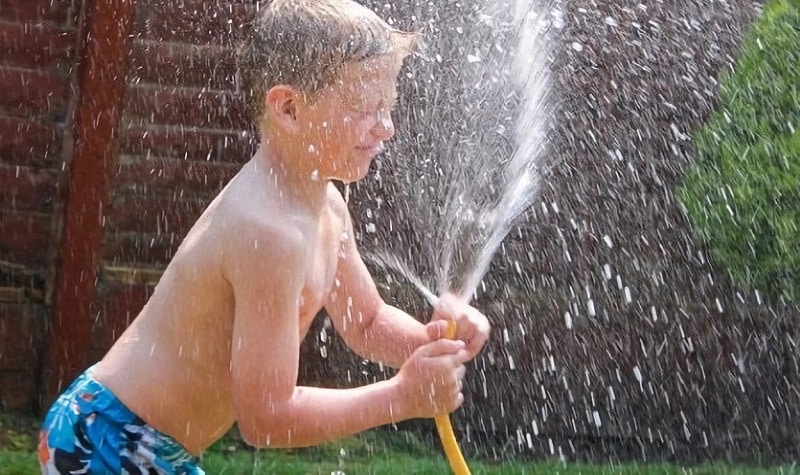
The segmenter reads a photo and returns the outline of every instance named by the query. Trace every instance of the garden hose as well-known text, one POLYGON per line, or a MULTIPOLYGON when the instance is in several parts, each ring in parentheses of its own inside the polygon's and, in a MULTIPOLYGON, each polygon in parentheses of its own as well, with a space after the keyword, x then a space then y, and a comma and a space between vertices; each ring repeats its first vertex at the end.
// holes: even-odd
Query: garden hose
MULTIPOLYGON (((455 437, 449 416, 446 414, 435 415, 435 423, 446 455, 450 464, 452 470, 455 475, 470 475, 470 470, 465 461, 455 437)), ((457 329, 455 321, 449 321, 444 337, 450 339, 455 339, 457 329)))

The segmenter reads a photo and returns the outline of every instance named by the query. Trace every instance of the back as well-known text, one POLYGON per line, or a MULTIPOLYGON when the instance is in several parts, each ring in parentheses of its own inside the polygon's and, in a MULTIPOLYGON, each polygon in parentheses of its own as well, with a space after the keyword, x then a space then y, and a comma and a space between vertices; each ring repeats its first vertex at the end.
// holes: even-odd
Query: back
POLYGON ((223 274, 224 245, 236 239, 236 231, 247 218, 242 214, 254 209, 269 209, 268 195, 250 185, 246 166, 207 208, 189 232, 162 276, 150 300, 96 368, 95 377, 106 385, 133 411, 154 427, 178 439, 191 451, 197 453, 204 449, 205 441, 217 439, 232 425, 235 416, 230 397, 230 356, 234 309, 233 291, 223 274), (190 426, 178 425, 177 421, 192 421, 190 426))

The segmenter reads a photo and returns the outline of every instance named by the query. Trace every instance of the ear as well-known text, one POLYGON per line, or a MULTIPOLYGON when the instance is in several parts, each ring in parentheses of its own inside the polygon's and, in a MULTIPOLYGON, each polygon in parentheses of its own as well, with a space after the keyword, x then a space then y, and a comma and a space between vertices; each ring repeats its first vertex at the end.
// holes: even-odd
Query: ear
POLYGON ((269 111, 274 120, 285 128, 296 132, 299 128, 297 120, 297 109, 299 105, 299 96, 296 90, 288 86, 282 85, 277 85, 268 90, 265 96, 265 109, 269 111))

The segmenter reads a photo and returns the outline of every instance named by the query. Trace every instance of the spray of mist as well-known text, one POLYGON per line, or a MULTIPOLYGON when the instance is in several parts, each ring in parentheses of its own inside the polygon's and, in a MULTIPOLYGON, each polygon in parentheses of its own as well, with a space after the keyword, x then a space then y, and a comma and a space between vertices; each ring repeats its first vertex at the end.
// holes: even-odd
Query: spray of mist
MULTIPOLYGON (((485 22, 504 22, 489 27, 512 29, 512 51, 496 48, 492 50, 498 56, 492 61, 482 61, 485 67, 475 73, 478 82, 494 73, 488 70, 499 66, 500 72, 511 79, 517 106, 513 134, 514 146, 512 155, 498 157, 497 151, 486 145, 471 143, 455 154, 461 161, 455 166, 435 169, 438 179, 436 189, 440 190, 438 222, 433 227, 442 231, 428 233, 424 246, 435 281, 433 286, 427 286, 410 265, 395 255, 385 251, 377 251, 367 255, 371 260, 402 275, 417 288, 430 303, 435 304, 438 294, 453 291, 468 301, 473 297, 489 268, 494 255, 520 215, 528 208, 537 195, 543 174, 542 165, 546 148, 546 135, 552 110, 549 94, 549 77, 548 62, 551 51, 549 32, 549 8, 539 7, 529 0, 515 0, 511 2, 487 2, 482 9, 481 19, 485 22)), ((429 210, 431 200, 424 198, 410 201, 418 206, 420 216, 429 210)), ((480 93, 474 93, 476 102, 480 102, 480 93)), ((490 128, 495 125, 486 123, 480 126, 490 128)))

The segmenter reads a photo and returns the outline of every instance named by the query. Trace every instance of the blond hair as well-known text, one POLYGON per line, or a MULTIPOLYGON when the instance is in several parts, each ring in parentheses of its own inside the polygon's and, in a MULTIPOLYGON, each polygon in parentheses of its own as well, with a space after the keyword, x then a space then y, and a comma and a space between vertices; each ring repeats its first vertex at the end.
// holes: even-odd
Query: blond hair
POLYGON ((253 119, 258 123, 264 114, 264 96, 269 89, 276 85, 288 85, 312 97, 318 91, 333 84, 345 63, 360 62, 390 54, 409 55, 417 45, 419 34, 394 29, 369 9, 351 0, 273 0, 262 4, 253 22, 250 33, 237 52, 241 88, 253 119))

